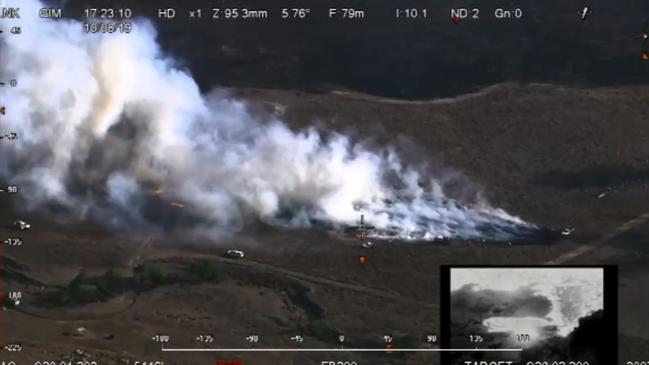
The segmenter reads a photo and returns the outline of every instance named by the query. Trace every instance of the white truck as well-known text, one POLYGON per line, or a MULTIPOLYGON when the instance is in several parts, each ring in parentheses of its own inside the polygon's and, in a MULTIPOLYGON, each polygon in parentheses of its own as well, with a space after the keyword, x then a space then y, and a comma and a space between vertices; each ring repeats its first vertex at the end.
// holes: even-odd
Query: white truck
POLYGON ((239 259, 243 259, 245 255, 243 251, 231 249, 226 251, 226 256, 232 258, 239 259))

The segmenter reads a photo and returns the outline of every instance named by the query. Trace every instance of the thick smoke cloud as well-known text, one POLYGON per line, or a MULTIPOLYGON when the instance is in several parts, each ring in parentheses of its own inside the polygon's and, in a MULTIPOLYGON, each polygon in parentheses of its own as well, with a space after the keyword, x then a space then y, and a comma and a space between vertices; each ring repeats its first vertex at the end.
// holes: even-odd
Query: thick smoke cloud
POLYGON ((241 228, 250 217, 272 223, 305 226, 316 223, 334 227, 354 223, 361 213, 378 228, 377 235, 410 239, 434 239, 440 237, 511 239, 536 228, 484 202, 469 207, 447 197, 438 181, 407 167, 392 150, 370 151, 337 133, 326 137, 314 129, 294 132, 278 119, 255 117, 244 103, 219 94, 203 95, 189 73, 176 67, 173 60, 160 51, 152 24, 138 19, 131 34, 84 34, 78 20, 52 21, 38 18, 38 1, 22 0, 17 4, 21 9, 21 20, 1 19, 2 27, 22 25, 22 35, 2 37, 0 60, 4 76, 20 80, 18 88, 3 88, 1 97, 10 107, 1 129, 19 133, 18 142, 1 142, 0 176, 6 181, 17 184, 29 193, 24 201, 27 209, 51 208, 76 219, 94 218, 119 228, 156 229, 172 220, 212 233, 241 228))

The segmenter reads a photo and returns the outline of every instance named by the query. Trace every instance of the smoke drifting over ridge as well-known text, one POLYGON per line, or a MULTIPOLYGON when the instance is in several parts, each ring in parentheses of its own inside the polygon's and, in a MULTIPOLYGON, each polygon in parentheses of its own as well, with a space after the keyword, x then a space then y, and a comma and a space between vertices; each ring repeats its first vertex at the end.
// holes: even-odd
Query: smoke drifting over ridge
POLYGON ((441 237, 507 240, 534 233, 537 228, 484 202, 468 206, 446 196, 440 183, 407 166, 393 150, 369 151, 339 133, 325 138, 315 129, 293 132, 277 119, 262 120, 248 112, 245 103, 218 94, 202 95, 196 83, 188 73, 174 66, 173 60, 162 53, 155 39, 155 30, 148 21, 138 20, 130 34, 84 34, 80 23, 74 20, 52 21, 37 18, 40 2, 29 0, 7 4, 21 7, 21 19, 0 21, 22 26, 24 30, 20 36, 2 38, 0 61, 4 75, 19 79, 19 87, 2 89, 2 98, 11 108, 2 125, 2 132, 18 132, 18 142, 1 142, 0 177, 30 192, 25 201, 28 209, 56 205, 76 219, 91 217, 117 227, 156 228, 161 224, 158 200, 177 201, 193 230, 211 233, 240 229, 250 216, 272 223, 305 226, 318 222, 333 227, 353 224, 361 213, 377 228, 376 235, 406 239, 435 239, 441 237))

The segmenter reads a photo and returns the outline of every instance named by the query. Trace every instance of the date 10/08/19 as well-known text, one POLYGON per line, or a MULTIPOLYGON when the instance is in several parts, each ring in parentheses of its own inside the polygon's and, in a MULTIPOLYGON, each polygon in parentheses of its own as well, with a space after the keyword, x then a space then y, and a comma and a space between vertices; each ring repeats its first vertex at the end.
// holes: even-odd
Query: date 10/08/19
POLYGON ((133 26, 131 22, 127 21, 102 21, 98 22, 83 22, 83 31, 86 33, 129 33, 133 30, 133 26))

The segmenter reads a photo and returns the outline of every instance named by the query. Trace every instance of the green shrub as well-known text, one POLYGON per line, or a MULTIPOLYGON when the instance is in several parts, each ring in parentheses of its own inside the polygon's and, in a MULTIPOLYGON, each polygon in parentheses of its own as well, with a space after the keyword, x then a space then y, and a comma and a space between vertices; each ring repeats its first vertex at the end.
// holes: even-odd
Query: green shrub
POLYGON ((103 298, 107 298, 111 296, 119 289, 122 279, 119 274, 112 270, 108 270, 101 276, 97 279, 95 285, 97 289, 98 294, 103 298))
POLYGON ((220 274, 219 269, 216 264, 208 260, 200 260, 200 262, 192 263, 189 268, 189 275, 195 280, 201 281, 218 282, 220 279, 220 274))
POLYGON ((141 287, 153 287, 162 285, 168 283, 170 280, 170 276, 162 272, 159 268, 146 264, 142 264, 137 266, 134 270, 134 279, 136 284, 141 287))
POLYGON ((327 342, 336 341, 337 333, 327 326, 323 320, 319 319, 314 319, 310 320, 305 329, 306 334, 315 338, 322 341, 327 342))
POLYGON ((85 280, 85 276, 83 272, 81 272, 70 281, 67 286, 63 288, 54 294, 54 300, 60 304, 76 304, 93 302, 98 300, 98 293, 96 287, 90 285, 86 285, 85 280))

